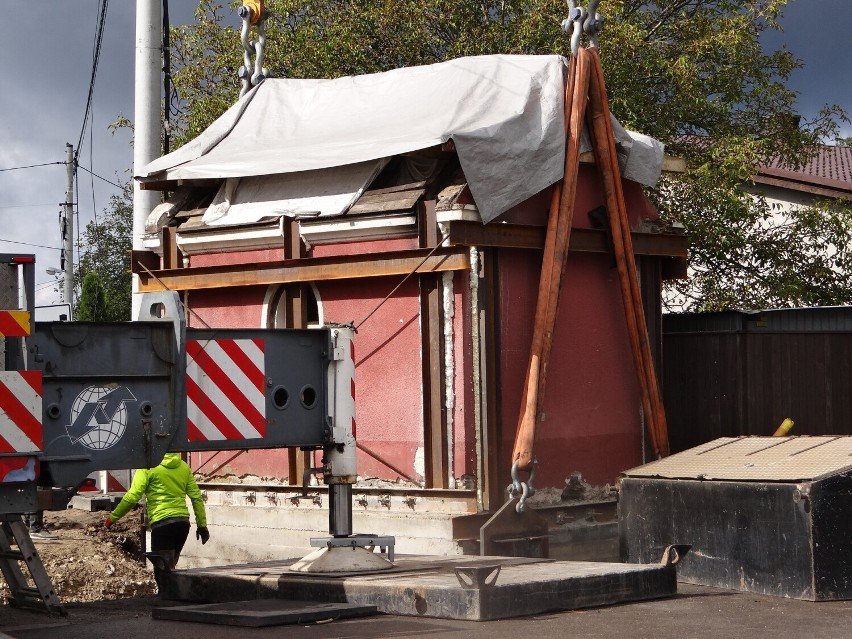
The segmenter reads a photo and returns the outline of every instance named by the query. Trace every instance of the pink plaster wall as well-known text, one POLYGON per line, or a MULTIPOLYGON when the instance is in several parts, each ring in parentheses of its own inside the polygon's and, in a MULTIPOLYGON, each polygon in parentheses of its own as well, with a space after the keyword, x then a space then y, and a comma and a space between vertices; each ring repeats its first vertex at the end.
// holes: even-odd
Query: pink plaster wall
MULTIPOLYGON (((411 277, 386 302, 382 300, 401 282, 399 276, 357 280, 319 282, 318 286, 325 320, 329 322, 355 322, 358 328, 355 339, 357 438, 361 445, 413 478, 418 478, 415 467, 415 453, 423 444, 420 326, 418 282, 411 277)), ((358 450, 358 466, 360 475, 393 478, 399 477, 390 467, 363 451, 358 450)))
MULTIPOLYGON (((607 255, 571 253, 566 271, 549 372, 544 421, 537 445, 537 486, 561 486, 572 470, 578 470, 592 483, 612 482, 620 471, 641 463, 640 403, 616 274, 607 255)), ((358 330, 355 340, 358 442, 374 454, 358 451, 359 474, 392 479, 399 477, 393 466, 412 478, 422 479, 416 457, 423 444, 419 294, 417 280, 413 277, 381 305, 382 300, 400 282, 401 276, 316 283, 325 322, 362 322, 374 309, 379 308, 358 330)), ((500 249, 499 253, 500 345, 500 387, 498 391, 503 437, 501 453, 507 476, 527 362, 541 259, 540 251, 500 249)), ((469 273, 457 272, 453 275, 454 321, 454 476, 476 472, 469 273)), ((211 326, 259 326, 266 287, 191 292, 189 305, 211 326)), ((255 451, 237 456, 222 469, 238 474, 287 477, 287 451, 255 451)), ((574 226, 590 227, 587 212, 603 202, 594 166, 582 165, 580 171, 574 226)), ((315 246, 312 256, 366 254, 417 247, 415 237, 387 241, 315 246)), ((546 225, 549 192, 545 191, 502 216, 500 221, 546 225)), ((633 225, 641 217, 657 216, 636 185, 625 181, 625 196, 633 225)), ((193 257, 193 265, 280 259, 280 252, 259 253, 193 257)), ((201 472, 225 462, 231 456, 220 452, 201 472)), ((193 463, 204 463, 212 454, 195 454, 193 463)))

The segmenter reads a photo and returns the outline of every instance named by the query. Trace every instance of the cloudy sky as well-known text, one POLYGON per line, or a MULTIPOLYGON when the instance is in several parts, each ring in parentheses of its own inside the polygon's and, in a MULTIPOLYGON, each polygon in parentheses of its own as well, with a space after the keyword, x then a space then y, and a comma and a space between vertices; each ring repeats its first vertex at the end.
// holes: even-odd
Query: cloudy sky
MULTIPOLYGON (((81 134, 92 65, 98 0, 32 0, 23 11, 17 2, 0 0, 6 9, 0 28, 0 253, 35 252, 37 260, 37 304, 59 303, 60 297, 45 269, 60 266, 59 210, 64 198, 66 174, 64 162, 66 142, 76 146, 81 134), (19 170, 15 168, 39 164, 48 165, 19 170)), ((120 0, 109 5, 93 101, 93 120, 81 144, 79 182, 77 189, 78 229, 102 214, 117 185, 128 178, 133 158, 129 131, 110 132, 107 127, 121 115, 132 119, 135 30, 135 1, 120 0)), ((824 105, 838 103, 852 113, 852 82, 848 81, 848 66, 852 56, 852 39, 848 35, 852 17, 852 0, 792 0, 783 22, 785 31, 766 41, 768 46, 786 45, 807 65, 792 78, 792 87, 800 92, 799 111, 808 118, 824 105)), ((174 24, 191 22, 196 0, 170 0, 170 15, 174 24)), ((843 135, 852 135, 852 127, 844 125, 843 135)))

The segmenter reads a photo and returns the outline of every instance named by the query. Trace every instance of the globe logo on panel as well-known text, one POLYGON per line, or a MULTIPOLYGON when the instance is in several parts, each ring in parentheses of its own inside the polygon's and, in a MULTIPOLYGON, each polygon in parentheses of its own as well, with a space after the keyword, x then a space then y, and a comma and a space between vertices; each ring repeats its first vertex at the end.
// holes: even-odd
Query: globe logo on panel
POLYGON ((80 444, 92 450, 104 450, 112 447, 120 440, 126 430, 128 417, 127 403, 136 401, 135 397, 129 389, 123 386, 114 387, 102 386, 89 386, 79 393, 72 404, 70 419, 71 423, 65 427, 73 444, 80 444))

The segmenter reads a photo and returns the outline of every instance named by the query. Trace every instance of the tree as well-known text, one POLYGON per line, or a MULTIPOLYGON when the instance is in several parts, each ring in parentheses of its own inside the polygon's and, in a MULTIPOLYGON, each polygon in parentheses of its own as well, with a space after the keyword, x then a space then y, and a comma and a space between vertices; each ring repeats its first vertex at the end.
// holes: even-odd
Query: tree
POLYGON ((101 322, 106 320, 106 293, 98 275, 95 271, 90 271, 83 277, 82 290, 78 300, 77 311, 77 317, 78 321, 86 321, 101 322))
POLYGON ((131 281, 129 252, 132 247, 132 227, 133 223, 132 188, 128 182, 121 194, 112 196, 102 218, 88 223, 80 238, 79 250, 80 256, 75 278, 75 285, 80 292, 75 315, 77 319, 95 321, 129 321, 131 317, 131 281))
MULTIPOLYGON (((608 19, 600 37, 600 48, 612 110, 624 125, 665 142, 669 153, 687 158, 689 170, 683 175, 668 175, 648 194, 668 219, 682 223, 692 238, 691 262, 697 276, 673 287, 688 309, 852 303, 849 248, 852 243, 849 208, 828 202, 817 214, 805 211, 768 232, 773 217, 767 203, 739 188, 771 157, 794 167, 804 163, 822 139, 834 139, 845 114, 837 105, 824 108, 812 121, 801 121, 794 112, 795 93, 784 84, 800 63, 789 50, 764 52, 759 38, 766 29, 776 29, 786 0, 669 0, 665 3, 636 0, 607 0, 598 8, 608 19), (835 251, 817 251, 827 232, 835 251)), ((533 54, 569 54, 569 40, 559 27, 568 12, 563 0, 268 0, 270 12, 265 66, 277 77, 332 77, 381 71, 403 66, 433 63, 459 56, 494 53, 533 54)), ((237 72, 242 60, 235 1, 225 7, 214 0, 199 0, 196 24, 172 30, 174 82, 186 108, 175 123, 177 145, 196 136, 238 98, 237 72)))

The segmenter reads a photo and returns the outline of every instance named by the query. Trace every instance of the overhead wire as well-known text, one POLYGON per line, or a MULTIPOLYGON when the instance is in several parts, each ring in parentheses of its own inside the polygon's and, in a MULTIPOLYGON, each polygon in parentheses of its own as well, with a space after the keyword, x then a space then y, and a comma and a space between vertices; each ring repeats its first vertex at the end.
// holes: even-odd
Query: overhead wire
POLYGON ((3 168, 0 168, 0 172, 12 171, 17 170, 27 169, 41 167, 55 165, 63 165, 67 163, 63 161, 58 162, 54 162, 35 164, 28 165, 3 168))
POLYGON ((101 51, 103 34, 106 16, 108 8, 109 0, 100 0, 99 5, 97 18, 97 26, 93 52, 92 68, 83 122, 75 151, 75 160, 81 146, 90 118, 99 60, 101 51))
POLYGON ((31 243, 0 238, 0 242, 29 246, 46 249, 62 251, 63 249, 55 247, 38 244, 31 243))
POLYGON ((11 209, 26 208, 47 207, 55 205, 51 202, 52 203, 45 203, 23 204, 0 205, 0 209, 11 209))
POLYGON ((92 176, 120 189, 124 189, 124 186, 116 183, 95 173, 86 167, 78 163, 76 168, 81 169, 92 176))
MULTIPOLYGON (((79 266, 80 230, 79 197, 79 179, 78 175, 80 150, 87 131, 89 129, 89 161, 93 166, 93 98, 102 46, 106 16, 108 11, 109 0, 99 0, 96 21, 96 31, 93 45, 92 64, 89 85, 83 119, 77 144, 74 150, 73 163, 74 183, 77 206, 71 210, 72 222, 76 215, 77 223, 74 227, 74 235, 71 239, 72 247, 75 243, 77 247, 77 252, 72 250, 72 268, 76 274, 79 266)), ((94 182, 92 178, 92 195, 94 216, 97 221, 97 208, 95 196, 94 182)), ((61 229, 63 236, 67 233, 67 219, 61 229)), ((110 182, 94 174, 91 170, 85 169, 92 176, 110 182)))

